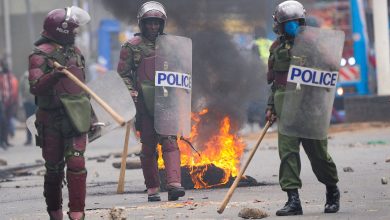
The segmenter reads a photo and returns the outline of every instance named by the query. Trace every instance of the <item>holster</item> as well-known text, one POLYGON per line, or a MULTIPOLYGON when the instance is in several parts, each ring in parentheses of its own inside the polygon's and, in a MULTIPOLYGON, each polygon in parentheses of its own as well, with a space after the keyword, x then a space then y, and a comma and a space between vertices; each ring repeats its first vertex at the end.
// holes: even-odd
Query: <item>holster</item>
POLYGON ((36 123, 34 123, 37 130, 37 135, 35 135, 36 142, 36 146, 42 147, 44 144, 43 131, 44 133, 44 125, 41 123, 37 121, 34 122, 36 123))

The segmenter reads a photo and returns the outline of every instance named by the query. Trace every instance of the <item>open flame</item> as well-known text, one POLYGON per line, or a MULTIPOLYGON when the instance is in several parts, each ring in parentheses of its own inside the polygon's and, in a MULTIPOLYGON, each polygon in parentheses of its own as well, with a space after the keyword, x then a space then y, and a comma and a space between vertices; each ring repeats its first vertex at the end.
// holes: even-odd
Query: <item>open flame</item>
MULTIPOLYGON (((207 138, 207 140, 197 149, 200 154, 199 156, 188 144, 183 141, 178 141, 181 154, 181 166, 189 168, 192 181, 195 189, 204 188, 210 188, 225 184, 229 181, 229 177, 236 177, 239 171, 240 161, 245 145, 242 139, 232 132, 230 117, 226 116, 219 122, 219 131, 207 138), (211 185, 204 180, 204 176, 206 172, 211 165, 218 167, 224 171, 224 176, 219 181, 219 183, 211 185)), ((206 118, 207 113, 209 112, 208 109, 204 109, 197 113, 192 113, 192 119, 193 123, 189 140, 195 146, 197 146, 197 141, 199 137, 199 126, 203 118, 206 118)), ((164 168, 161 152, 161 145, 158 149, 159 155, 158 164, 160 169, 164 168)))

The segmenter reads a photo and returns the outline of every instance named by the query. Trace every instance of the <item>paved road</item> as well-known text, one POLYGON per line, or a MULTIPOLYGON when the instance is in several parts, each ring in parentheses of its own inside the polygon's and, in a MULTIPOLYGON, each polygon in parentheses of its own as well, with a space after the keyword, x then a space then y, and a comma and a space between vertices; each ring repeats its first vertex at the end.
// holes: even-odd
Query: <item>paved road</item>
MULTIPOLYGON (((129 219, 239 219, 238 214, 243 207, 259 208, 271 215, 266 219, 282 219, 275 216, 275 211, 285 204, 286 196, 280 189, 278 182, 278 168, 279 160, 276 147, 277 143, 276 134, 270 133, 266 137, 247 170, 246 174, 269 184, 265 186, 241 188, 237 189, 231 201, 223 214, 219 215, 216 211, 228 189, 189 190, 184 198, 176 202, 166 202, 167 194, 162 194, 163 202, 147 203, 141 170, 127 170, 126 177, 125 193, 121 196, 116 194, 117 180, 120 171, 110 165, 121 160, 117 158, 111 157, 104 162, 99 163, 95 160, 87 160, 88 176, 87 219, 110 219, 109 214, 110 209, 114 207, 124 207, 124 215, 129 219)), ((296 217, 288 217, 291 219, 390 219, 390 184, 384 185, 380 183, 383 176, 390 180, 390 164, 384 161, 390 157, 390 124, 366 124, 364 125, 345 125, 336 127, 330 135, 329 144, 329 151, 337 164, 340 180, 340 187, 342 192, 340 212, 335 214, 323 214, 323 208, 325 197, 325 187, 317 181, 311 170, 308 159, 302 150, 301 154, 303 187, 300 191, 304 215, 296 217), (354 171, 349 173, 342 170, 347 167, 351 167, 354 171)), ((0 183, 0 219, 47 219, 42 192, 43 177, 36 175, 13 178, 0 183)), ((39 148, 22 146, 24 135, 22 131, 18 131, 12 142, 16 145, 6 151, 0 149, 0 159, 8 160, 8 167, 22 163, 32 163, 41 157, 39 148)), ((103 139, 91 144, 88 148, 86 156, 91 157, 106 155, 113 152, 122 152, 124 130, 119 130, 110 134, 103 139)), ((258 132, 245 135, 249 150, 255 143, 258 132)), ((133 137, 131 144, 131 149, 136 149, 138 145, 133 137)), ((67 203, 67 194, 64 187, 64 207, 67 203)))

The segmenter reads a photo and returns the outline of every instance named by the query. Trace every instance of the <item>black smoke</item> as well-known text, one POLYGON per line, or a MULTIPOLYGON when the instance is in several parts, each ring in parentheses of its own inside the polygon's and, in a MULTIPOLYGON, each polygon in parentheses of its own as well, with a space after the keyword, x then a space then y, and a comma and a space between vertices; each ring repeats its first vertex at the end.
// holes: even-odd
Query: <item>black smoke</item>
MULTIPOLYGON (((205 107, 209 109, 209 113, 204 116, 200 137, 207 137, 219 130, 220 122, 225 115, 231 117, 234 132, 238 131, 245 122, 248 104, 251 100, 260 99, 264 104, 267 97, 267 90, 265 75, 265 69, 257 57, 249 51, 240 50, 232 39, 232 35, 224 31, 224 21, 234 18, 244 21, 244 25, 254 28, 259 23, 265 24, 270 19, 275 4, 273 1, 251 0, 165 0, 160 1, 166 6, 168 17, 168 30, 175 30, 175 33, 167 32, 171 34, 180 35, 191 38, 193 42, 193 111, 198 111, 205 107)), ((146 1, 142 0, 103 0, 104 6, 116 17, 126 23, 136 24, 136 17, 139 6, 146 1)))

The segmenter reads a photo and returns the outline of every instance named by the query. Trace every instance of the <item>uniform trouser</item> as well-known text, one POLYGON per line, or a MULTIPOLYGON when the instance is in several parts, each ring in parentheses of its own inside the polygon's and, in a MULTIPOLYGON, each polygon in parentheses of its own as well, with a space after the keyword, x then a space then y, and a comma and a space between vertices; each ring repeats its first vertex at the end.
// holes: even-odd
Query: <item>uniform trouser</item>
POLYGON ((302 184, 300 177, 301 165, 299 152, 301 143, 310 161, 314 173, 320 182, 328 186, 334 186, 338 183, 338 178, 336 166, 331 157, 327 151, 327 139, 323 140, 317 140, 294 137, 284 135, 279 132, 278 137, 279 155, 281 160, 279 174, 279 182, 282 190, 294 189, 301 188, 302 184))
POLYGON ((145 180, 145 184, 147 188, 155 188, 160 186, 160 181, 159 177, 157 160, 158 158, 157 149, 157 145, 159 142, 162 146, 162 153, 166 174, 167 184, 176 183, 181 183, 180 157, 180 153, 177 142, 176 137, 169 136, 162 136, 157 134, 154 128, 154 118, 147 114, 137 113, 137 120, 141 120, 139 121, 141 136, 142 147, 141 154, 141 164, 143 173, 145 180))
MULTIPOLYGON (((279 156, 281 160, 279 172, 279 182, 282 190, 294 189, 301 188, 302 183, 300 178, 301 164, 299 152, 301 143, 310 161, 314 173, 319 181, 325 185, 334 186, 338 183, 338 178, 336 166, 331 157, 327 151, 327 139, 321 140, 308 139, 284 135, 279 132, 278 135, 278 140, 279 156)), ((281 115, 285 89, 280 88, 276 90, 274 98, 276 114, 279 116, 281 115)))
POLYGON ((69 207, 70 211, 84 211, 86 192, 86 180, 87 172, 85 168, 85 163, 84 154, 86 147, 86 134, 72 134, 71 124, 63 112, 48 112, 39 110, 37 114, 37 119, 36 124, 38 132, 39 138, 36 142, 42 147, 42 155, 45 161, 46 171, 44 179, 44 194, 48 211, 53 211, 62 208, 62 184, 64 177, 64 167, 67 166, 66 175, 67 184, 69 196, 69 207))

